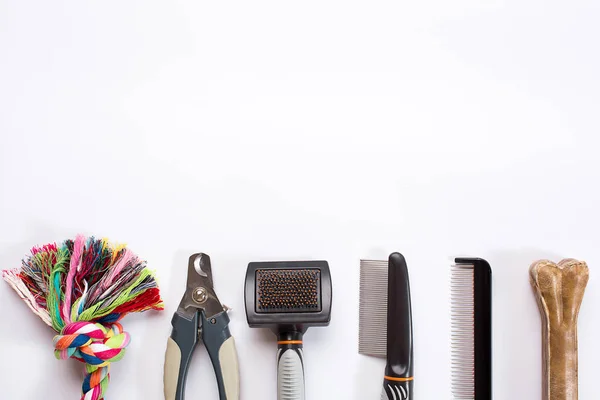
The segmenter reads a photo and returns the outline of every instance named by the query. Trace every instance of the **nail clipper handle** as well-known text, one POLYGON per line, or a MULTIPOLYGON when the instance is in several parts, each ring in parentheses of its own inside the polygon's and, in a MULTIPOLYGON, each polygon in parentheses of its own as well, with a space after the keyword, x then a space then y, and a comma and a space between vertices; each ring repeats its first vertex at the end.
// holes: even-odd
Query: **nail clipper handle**
POLYGON ((239 368, 237 353, 234 338, 232 337, 228 326, 229 322, 229 317, 225 311, 207 320, 202 312, 202 338, 213 365, 219 391, 219 400, 239 400, 240 387, 239 368))
POLYGON ((196 312, 190 320, 176 313, 172 319, 172 324, 173 328, 171 336, 168 340, 164 368, 164 392, 165 400, 184 400, 185 382, 187 374, 189 362, 198 341, 198 316, 196 312))

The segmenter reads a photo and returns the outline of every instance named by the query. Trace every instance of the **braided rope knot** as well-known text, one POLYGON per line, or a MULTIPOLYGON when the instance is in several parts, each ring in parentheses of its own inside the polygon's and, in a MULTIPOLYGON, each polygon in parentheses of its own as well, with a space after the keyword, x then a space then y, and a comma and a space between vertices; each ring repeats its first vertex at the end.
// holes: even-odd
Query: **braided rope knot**
POLYGON ((69 324, 64 327, 59 335, 54 336, 55 355, 57 359, 64 359, 73 358, 85 363, 87 372, 82 387, 82 395, 81 400, 100 400, 104 398, 110 377, 109 372, 110 363, 118 361, 125 355, 125 348, 130 342, 130 335, 123 331, 121 324, 114 322, 105 324, 81 321, 69 324))

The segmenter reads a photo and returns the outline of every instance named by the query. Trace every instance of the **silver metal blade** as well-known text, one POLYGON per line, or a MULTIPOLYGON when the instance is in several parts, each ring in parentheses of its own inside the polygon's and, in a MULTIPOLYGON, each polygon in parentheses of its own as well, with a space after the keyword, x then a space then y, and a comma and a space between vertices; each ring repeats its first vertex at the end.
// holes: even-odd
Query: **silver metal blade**
POLYGON ((451 272, 451 366, 452 400, 473 400, 475 388, 475 364, 474 327, 475 323, 474 316, 474 266, 465 264, 452 265, 451 272))
POLYGON ((359 314, 359 353, 365 355, 380 357, 386 357, 387 333, 387 309, 388 287, 388 261, 370 260, 360 260, 360 291, 359 314))

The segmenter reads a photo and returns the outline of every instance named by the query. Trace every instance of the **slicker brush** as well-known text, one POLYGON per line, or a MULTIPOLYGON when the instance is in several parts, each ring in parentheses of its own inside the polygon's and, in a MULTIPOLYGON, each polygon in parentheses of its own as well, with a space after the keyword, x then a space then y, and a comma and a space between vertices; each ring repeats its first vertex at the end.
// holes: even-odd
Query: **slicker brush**
POLYGON ((254 262, 249 264, 246 276, 245 289, 245 298, 247 318, 250 327, 270 328, 277 336, 278 350, 277 356, 278 366, 278 400, 304 400, 303 335, 310 326, 327 326, 330 321, 332 296, 331 280, 328 263, 324 261, 302 261, 300 262, 254 262))

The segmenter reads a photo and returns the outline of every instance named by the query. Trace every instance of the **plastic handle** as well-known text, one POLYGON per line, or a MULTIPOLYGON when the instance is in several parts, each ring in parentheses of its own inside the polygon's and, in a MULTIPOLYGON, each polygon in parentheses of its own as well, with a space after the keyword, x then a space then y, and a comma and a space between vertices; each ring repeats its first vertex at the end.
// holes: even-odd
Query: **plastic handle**
POLYGON ((387 317, 387 363, 385 373, 387 377, 402 379, 412 379, 414 367, 413 364, 413 338, 411 304, 410 288, 407 264, 405 258, 399 253, 392 253, 389 258, 388 269, 388 294, 387 317))
POLYGON ((305 400, 304 368, 303 355, 302 334, 297 332, 286 334, 280 334, 278 341, 278 400, 305 400))
MULTIPOLYGON (((212 362, 218 387, 220 400, 239 400, 240 385, 237 353, 234 340, 228 328, 229 319, 226 313, 222 312, 207 320, 202 312, 201 314, 202 324, 202 338, 212 362)), ((164 392, 165 400, 185 400, 185 383, 190 359, 195 348, 198 343, 198 313, 194 314, 194 317, 190 320, 176 313, 172 320, 173 331, 168 341, 164 369, 164 392)))
POLYGON ((231 335, 228 325, 230 320, 225 311, 207 320, 202 313, 202 338, 211 359, 213 365, 219 391, 219 400, 239 400, 240 386, 238 358, 234 339, 231 335))
POLYGON ((413 360, 413 335, 410 288, 407 264, 402 254, 393 252, 389 257, 388 266, 388 293, 387 316, 387 360, 383 384, 382 399, 397 400, 413 400, 413 373, 414 369, 413 360))
POLYGON ((198 341, 198 316, 196 313, 190 320, 178 314, 174 314, 172 321, 173 330, 171 336, 168 340, 164 368, 164 390, 165 400, 184 400, 185 383, 190 359, 198 341))
POLYGON ((382 393, 381 400, 413 400, 413 381, 401 381, 389 380, 386 378, 384 380, 382 393))

